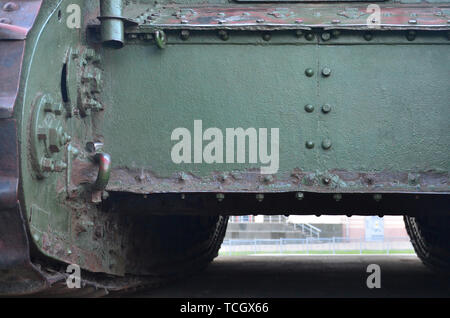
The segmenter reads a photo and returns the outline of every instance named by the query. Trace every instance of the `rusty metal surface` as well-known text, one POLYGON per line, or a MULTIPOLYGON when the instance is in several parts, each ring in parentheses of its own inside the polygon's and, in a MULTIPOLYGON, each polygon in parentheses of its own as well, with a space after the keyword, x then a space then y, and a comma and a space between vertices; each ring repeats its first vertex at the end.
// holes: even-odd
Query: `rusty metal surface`
POLYGON ((1 136, 0 141, 0 210, 16 207, 17 202, 17 190, 19 173, 18 168, 18 150, 17 145, 16 122, 12 119, 4 119, 0 121, 0 132, 1 136))
POLYGON ((15 1, 0 1, 0 40, 24 40, 32 26, 39 11, 43 0, 30 0, 26 1, 22 0, 17 0, 15 1))
POLYGON ((239 171, 227 173, 216 173, 208 177, 198 177, 189 173, 181 173, 170 178, 162 178, 151 172, 126 168, 114 168, 111 173, 110 183, 107 187, 107 191, 125 191, 144 194, 148 193, 199 192, 242 192, 252 193, 302 191, 325 193, 356 192, 363 193, 448 193, 449 185, 449 176, 447 172, 426 172, 420 173, 396 172, 357 172, 336 170, 325 172, 310 172, 295 170, 286 175, 280 175, 268 179, 257 171, 239 171))
POLYGON ((25 41, 0 41, 0 118, 10 118, 12 115, 15 102, 18 93, 20 77, 22 66, 23 55, 25 47, 25 41))
MULTIPOLYGON (((331 29, 370 29, 367 20, 372 12, 367 10, 367 5, 355 4, 313 4, 300 4, 266 5, 245 5, 221 6, 205 5, 187 6, 167 5, 160 8, 145 9, 141 6, 130 6, 125 13, 127 17, 132 18, 140 24, 139 29, 147 28, 174 29, 223 29, 246 30, 271 30, 320 28, 331 29)), ((381 5, 381 21, 377 28, 383 30, 398 29, 448 30, 450 26, 450 6, 446 5, 441 6, 427 5, 390 5, 381 5)), ((129 32, 137 28, 130 27, 126 29, 129 32)))

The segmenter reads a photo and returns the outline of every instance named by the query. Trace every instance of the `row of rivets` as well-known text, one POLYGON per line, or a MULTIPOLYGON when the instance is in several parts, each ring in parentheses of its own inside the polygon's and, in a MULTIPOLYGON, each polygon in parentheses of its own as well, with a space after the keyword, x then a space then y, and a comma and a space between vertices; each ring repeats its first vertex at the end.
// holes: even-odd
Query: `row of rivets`
MULTIPOLYGON (((295 198, 300 201, 304 199, 305 196, 303 192, 296 192, 295 194, 295 198)), ((343 196, 339 193, 335 193, 334 195, 333 193, 333 198, 336 202, 340 202, 341 201, 343 196)), ((218 202, 222 202, 225 198, 225 196, 223 193, 219 193, 215 195, 218 202)), ((258 193, 255 197, 258 202, 262 202, 264 199, 264 194, 258 193)), ((373 198, 376 202, 380 202, 382 198, 382 194, 375 194, 374 193, 373 198)), ((322 180, 324 184, 330 184, 331 180, 330 178, 326 177, 325 176, 322 180)), ((183 194, 182 193, 181 199, 185 199, 185 195, 183 194)))

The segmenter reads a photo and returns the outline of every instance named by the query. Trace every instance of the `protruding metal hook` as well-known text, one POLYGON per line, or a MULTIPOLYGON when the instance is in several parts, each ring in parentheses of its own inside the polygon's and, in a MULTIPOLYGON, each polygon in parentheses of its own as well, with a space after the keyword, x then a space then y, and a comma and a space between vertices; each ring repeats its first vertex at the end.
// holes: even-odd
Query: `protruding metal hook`
POLYGON ((109 181, 110 176, 111 164, 111 157, 109 154, 101 152, 94 155, 93 159, 99 166, 99 170, 97 178, 93 186, 93 190, 98 191, 103 191, 106 187, 109 181))

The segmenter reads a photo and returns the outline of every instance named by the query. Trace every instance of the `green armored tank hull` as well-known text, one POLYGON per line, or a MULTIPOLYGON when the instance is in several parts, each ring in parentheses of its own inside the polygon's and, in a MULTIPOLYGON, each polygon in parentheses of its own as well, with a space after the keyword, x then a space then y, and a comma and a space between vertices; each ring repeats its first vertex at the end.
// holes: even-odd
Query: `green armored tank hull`
POLYGON ((113 289, 162 282, 204 268, 218 253, 229 215, 262 214, 320 214, 405 215, 406 227, 418 255, 432 268, 448 271, 450 264, 449 228, 450 110, 450 2, 446 1, 419 1, 337 2, 221 1, 120 1, 31 0, 27 1, 0 1, 0 268, 0 294, 25 294, 43 290, 67 277, 66 266, 76 264, 82 271, 83 283, 113 289))

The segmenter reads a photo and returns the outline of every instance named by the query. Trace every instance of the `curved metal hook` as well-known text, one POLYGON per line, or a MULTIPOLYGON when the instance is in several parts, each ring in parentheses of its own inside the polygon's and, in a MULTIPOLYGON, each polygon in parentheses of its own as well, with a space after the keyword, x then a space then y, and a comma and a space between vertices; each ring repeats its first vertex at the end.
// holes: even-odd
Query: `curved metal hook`
POLYGON ((93 158, 95 162, 99 164, 99 170, 97 178, 93 186, 93 189, 97 191, 103 191, 106 187, 109 181, 110 176, 111 164, 111 157, 109 154, 105 153, 96 153, 93 158))

